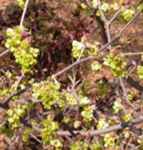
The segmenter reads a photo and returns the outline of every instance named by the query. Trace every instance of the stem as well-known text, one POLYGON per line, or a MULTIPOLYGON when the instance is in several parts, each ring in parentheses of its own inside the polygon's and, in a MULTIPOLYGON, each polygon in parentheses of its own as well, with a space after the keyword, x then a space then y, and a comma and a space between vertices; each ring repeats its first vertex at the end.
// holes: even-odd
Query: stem
POLYGON ((20 27, 23 27, 23 24, 27 10, 28 6, 30 0, 26 0, 24 7, 24 8, 21 18, 20 23, 20 27))
MULTIPOLYGON (((105 32, 108 44, 110 41, 111 43, 111 35, 110 30, 110 26, 106 17, 104 13, 101 8, 101 1, 99 0, 98 3, 98 8, 100 15, 100 17, 104 25, 105 32)), ((108 49, 111 49, 111 45, 110 46, 109 44, 108 49)))
POLYGON ((4 51, 5 52, 0 53, 0 57, 2 57, 9 53, 10 51, 8 49, 4 51))
POLYGON ((75 61, 74 63, 66 67, 60 71, 53 75, 51 76, 54 78, 55 78, 64 73, 65 72, 66 72, 77 65, 78 65, 89 60, 92 60, 96 58, 93 56, 88 56, 88 57, 75 61))
POLYGON ((108 22, 109 25, 113 24, 112 23, 118 16, 122 10, 122 8, 119 8, 117 11, 108 22))
POLYGON ((123 53, 120 55, 125 56, 130 56, 143 55, 143 52, 126 52, 128 53, 123 53))
POLYGON ((134 106, 129 102, 128 97, 128 93, 124 83, 124 79, 120 77, 119 80, 121 88, 123 93, 123 97, 128 105, 132 108, 134 109, 134 106))
MULTIPOLYGON (((108 128, 96 130, 82 131, 74 131, 72 132, 76 135, 77 134, 79 134, 83 136, 93 136, 100 135, 108 133, 115 131, 117 131, 128 127, 130 128, 134 125, 139 124, 143 122, 143 116, 139 116, 141 117, 137 118, 130 122, 125 122, 112 126, 108 127, 108 128)), ((72 134, 68 131, 58 131, 57 134, 61 136, 71 136, 72 134)))

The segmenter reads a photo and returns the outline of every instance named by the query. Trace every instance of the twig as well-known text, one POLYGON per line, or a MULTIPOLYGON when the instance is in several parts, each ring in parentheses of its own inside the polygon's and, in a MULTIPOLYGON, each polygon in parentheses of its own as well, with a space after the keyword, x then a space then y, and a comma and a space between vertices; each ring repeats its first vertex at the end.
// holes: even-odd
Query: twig
MULTIPOLYGON (((139 124, 143 122, 143 116, 139 116, 141 117, 137 118, 130 122, 125 122, 112 126, 108 127, 108 128, 96 130, 82 131, 74 131, 72 132, 76 135, 79 134, 83 136, 93 136, 100 135, 108 133, 115 131, 121 130, 128 127, 129 128, 130 128, 134 125, 139 124)), ((57 134, 61 136, 71 136, 72 134, 68 131, 58 131, 57 134)))
POLYGON ((108 22, 109 25, 113 24, 112 23, 118 16, 122 10, 122 8, 119 8, 117 11, 108 22))
MULTIPOLYGON (((107 42, 110 43, 111 41, 111 37, 110 26, 113 21, 114 21, 121 11, 121 8, 114 14, 112 18, 108 21, 105 15, 104 14, 104 13, 101 8, 101 6, 100 8, 101 4, 100 0, 98 1, 99 5, 98 8, 99 10, 101 19, 104 25, 106 37, 107 37, 107 42)), ((128 96, 127 91, 123 82, 123 79, 121 78, 119 78, 119 81, 123 92, 123 96, 124 96, 127 103, 128 104, 130 105, 128 106, 133 106, 129 103, 128 98, 128 96)), ((111 47, 111 43, 108 47, 109 51, 110 50, 112 46, 111 47)))
POLYGON ((16 90, 19 86, 21 82, 24 78, 25 76, 23 72, 22 71, 22 75, 20 77, 19 76, 16 84, 16 88, 15 88, 16 90))
MULTIPOLYGON (((104 13, 101 8, 101 4, 100 0, 98 2, 98 8, 100 15, 100 17, 104 25, 105 32, 107 40, 107 42, 110 42, 111 40, 110 27, 110 26, 106 17, 104 13)), ((111 49, 111 45, 110 46, 109 44, 108 49, 111 49)))
POLYGON ((143 52, 128 52, 124 53, 121 53, 122 56, 132 56, 143 55, 143 52))
POLYGON ((19 90, 13 93, 7 97, 4 101, 0 103, 0 107, 7 108, 8 106, 9 101, 15 96, 16 96, 26 91, 27 89, 31 88, 31 86, 27 86, 26 88, 19 90))
POLYGON ((53 75, 51 76, 54 78, 58 77, 59 76, 65 72, 66 72, 77 65, 78 65, 89 60, 92 60, 96 58, 93 56, 88 56, 88 57, 78 60, 70 65, 66 67, 60 71, 53 75))
POLYGON ((79 111, 80 102, 80 99, 78 95, 77 96, 76 88, 75 90, 77 83, 78 85, 79 81, 76 81, 76 73, 77 72, 73 71, 73 77, 69 76, 70 81, 71 81, 72 86, 70 90, 73 95, 75 98, 77 102, 77 105, 79 111))
POLYGON ((98 0, 98 8, 100 15, 101 18, 104 23, 108 22, 108 21, 105 15, 104 14, 104 13, 101 8, 101 2, 102 1, 98 0))
POLYGON ((134 108, 134 106, 129 102, 128 97, 128 93, 126 88, 124 84, 124 79, 120 77, 119 80, 120 85, 123 93, 123 97, 124 97, 126 102, 130 107, 134 108))
POLYGON ((128 76, 128 78, 126 80, 129 84, 141 92, 143 92, 143 87, 142 84, 141 86, 139 82, 134 80, 132 77, 128 76))
POLYGON ((26 0, 24 7, 24 8, 21 18, 20 23, 20 27, 24 26, 23 25, 23 24, 27 10, 28 6, 30 0, 26 0))
POLYGON ((4 51, 5 52, 0 53, 0 57, 2 57, 8 54, 10 51, 8 49, 4 51))
POLYGON ((128 28, 130 24, 132 24, 139 15, 140 15, 141 11, 138 11, 132 19, 123 27, 120 31, 111 41, 106 44, 102 46, 100 50, 105 50, 109 45, 115 41, 120 38, 124 31, 128 28))
POLYGON ((31 133, 30 136, 36 141, 40 144, 43 142, 35 136, 35 135, 31 133))
POLYGON ((120 33, 121 35, 124 31, 125 30, 126 30, 131 23, 133 23, 136 18, 140 15, 141 11, 138 11, 130 21, 122 28, 118 36, 120 36, 120 33))
MULTIPOLYGON (((108 42, 112 41, 111 40, 110 27, 110 26, 107 22, 105 25, 105 29, 107 37, 108 42)), ((109 45, 108 48, 111 49, 111 45, 109 45)))

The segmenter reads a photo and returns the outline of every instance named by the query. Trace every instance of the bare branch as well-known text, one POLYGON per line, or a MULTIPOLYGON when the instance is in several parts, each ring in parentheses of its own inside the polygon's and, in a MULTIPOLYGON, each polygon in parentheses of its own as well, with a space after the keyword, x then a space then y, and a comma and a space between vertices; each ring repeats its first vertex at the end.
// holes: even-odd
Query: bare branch
POLYGON ((78 60, 72 64, 66 67, 52 76, 53 77, 55 78, 59 76, 65 72, 66 72, 72 68, 80 64, 89 60, 92 60, 96 58, 94 56, 91 56, 78 60))
MULTIPOLYGON (((108 44, 111 40, 110 27, 110 26, 106 17, 104 13, 101 8, 101 1, 99 0, 98 3, 98 8, 100 15, 100 17, 104 25, 104 27, 106 34, 105 32, 107 39, 108 44)), ((111 45, 110 46, 109 44, 108 49, 111 49, 111 45)))
POLYGON ((26 0, 24 7, 24 8, 21 18, 20 23, 20 27, 24 26, 23 25, 23 24, 27 10, 28 6, 30 0, 26 0))
POLYGON ((0 58, 8 54, 10 51, 8 49, 4 51, 5 52, 0 53, 0 58))
MULTIPOLYGON (((121 37, 121 36, 131 23, 133 23, 134 20, 139 16, 141 12, 139 10, 135 15, 123 28, 122 30, 121 28, 121 30, 112 40, 101 47, 100 49, 101 53, 102 51, 107 49, 107 47, 113 43, 115 41, 121 37)), ((72 68, 82 63, 90 60, 94 60, 96 58, 93 56, 90 56, 83 58, 66 67, 62 70, 53 75, 53 77, 57 77, 64 73, 65 72, 66 72, 72 68)))
POLYGON ((122 56, 132 56, 143 55, 143 52, 128 52, 124 53, 121 53, 122 56))
MULTIPOLYGON (((93 136, 100 135, 116 131, 121 130, 125 128, 130 128, 134 125, 139 124, 143 122, 143 116, 141 116, 135 119, 130 122, 125 122, 112 126, 108 127, 108 128, 96 130, 82 131, 73 131, 73 134, 77 135, 78 134, 82 135, 83 136, 93 136)), ((68 131, 58 131, 57 134, 61 136, 71 136, 72 134, 68 131)))
POLYGON ((119 82, 123 93, 123 96, 126 102, 130 107, 134 108, 134 106, 129 102, 128 97, 128 93, 126 88, 124 84, 124 79, 123 78, 119 78, 119 82))
POLYGON ((0 103, 0 107, 5 108, 9 107, 8 106, 9 101, 15 96, 17 96, 24 92, 30 88, 31 88, 31 86, 27 86, 26 88, 19 90, 9 95, 4 101, 0 103))
POLYGON ((113 24, 112 23, 118 16, 122 10, 120 7, 117 11, 108 22, 109 25, 113 24))

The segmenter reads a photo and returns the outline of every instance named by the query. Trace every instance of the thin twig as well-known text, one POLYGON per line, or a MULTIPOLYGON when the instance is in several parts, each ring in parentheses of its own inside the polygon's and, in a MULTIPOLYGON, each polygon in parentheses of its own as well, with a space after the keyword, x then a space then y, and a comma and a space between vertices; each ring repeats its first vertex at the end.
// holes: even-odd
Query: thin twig
MULTIPOLYGON (((108 42, 111 42, 111 37, 110 30, 110 26, 107 22, 105 25, 105 29, 107 37, 108 42)), ((108 48, 111 49, 111 45, 109 45, 108 48)))
POLYGON ((66 72, 72 68, 80 64, 89 60, 92 60, 96 58, 93 56, 88 56, 88 57, 78 60, 70 65, 66 67, 60 71, 53 75, 51 76, 54 78, 55 78, 59 76, 65 72, 66 72))
POLYGON ((123 96, 126 102, 130 107, 134 108, 134 106, 129 102, 128 97, 128 93, 126 88, 124 84, 124 79, 120 77, 119 80, 120 85, 123 93, 123 96))
MULTIPOLYGON (((72 136, 73 134, 76 135, 80 135, 85 137, 86 136, 90 136, 103 135, 108 133, 113 132, 120 130, 122 130, 126 128, 131 128, 135 125, 137 125, 143 123, 143 116, 138 116, 140 117, 136 118, 129 122, 122 122, 116 125, 115 125, 102 129, 93 130, 93 129, 85 131, 83 129, 82 131, 80 130, 72 131, 72 134, 70 131, 66 130, 61 130, 57 131, 57 135, 62 136, 72 136)), ((41 132, 41 128, 36 126, 33 126, 34 130, 38 132, 41 132)))
POLYGON ((112 43, 121 37, 121 36, 124 32, 129 26, 129 25, 133 23, 138 16, 140 15, 141 11, 138 11, 130 21, 123 27, 120 31, 111 41, 106 44, 102 46, 100 50, 104 50, 112 43))
POLYGON ((8 49, 4 51, 5 52, 0 53, 0 57, 2 57, 8 54, 10 51, 8 49))
POLYGON ((78 95, 77 96, 77 92, 75 88, 76 88, 76 86, 79 82, 80 81, 76 81, 76 73, 77 72, 73 71, 73 77, 71 76, 69 76, 69 78, 71 82, 72 86, 70 90, 73 95, 75 98, 77 102, 77 105, 79 111, 80 103, 80 99, 78 95))
POLYGON ((24 78, 25 76, 23 72, 22 75, 20 77, 19 76, 16 84, 16 88, 15 88, 16 90, 19 86, 21 82, 24 78))
POLYGON ((132 56, 143 55, 143 52, 128 52, 124 53, 121 53, 122 56, 132 56))
MULTIPOLYGON (((143 122, 143 116, 141 116, 137 118, 130 122, 125 122, 112 126, 108 127, 104 129, 95 130, 83 131, 73 131, 73 134, 77 135, 78 134, 82 135, 83 136, 93 136, 100 135, 108 133, 115 131, 121 130, 125 128, 130 128, 134 125, 139 124, 143 122)), ((72 134, 68 131, 58 131, 57 134, 61 136, 71 136, 72 134)))
POLYGON ((101 18, 104 23, 108 22, 108 21, 104 13, 101 8, 101 2, 102 1, 98 0, 98 8, 100 15, 101 18))
POLYGON ((24 92, 30 88, 31 88, 31 86, 27 86, 26 88, 19 90, 9 95, 4 101, 0 103, 0 107, 7 108, 8 106, 9 101, 15 96, 19 95, 24 92))
POLYGON ((141 86, 139 82, 134 80, 132 77, 128 76, 126 80, 128 83, 136 89, 140 91, 142 94, 143 90, 143 88, 142 84, 141 86))
POLYGON ((20 23, 20 27, 23 27, 23 24, 27 10, 28 6, 30 0, 26 0, 24 7, 24 8, 21 18, 20 23))
POLYGON ((136 18, 140 15, 141 11, 138 11, 130 21, 122 28, 118 36, 120 36, 120 34, 122 34, 128 27, 131 23, 133 23, 136 18))
POLYGON ((122 10, 121 6, 115 13, 112 17, 108 22, 109 25, 113 24, 112 23, 118 16, 122 10))
POLYGON ((122 89, 123 95, 128 102, 128 94, 124 84, 124 79, 120 77, 119 79, 120 85, 122 89))
POLYGON ((31 133, 30 136, 40 144, 43 142, 35 136, 35 135, 31 133))
MULTIPOLYGON (((107 39, 108 44, 111 40, 110 27, 110 26, 106 17, 104 13, 101 8, 101 1, 99 0, 98 3, 98 8, 100 15, 100 17, 104 25, 104 27, 106 34, 105 32, 107 39)), ((111 49, 111 45, 110 46, 109 44, 108 49, 111 49)))

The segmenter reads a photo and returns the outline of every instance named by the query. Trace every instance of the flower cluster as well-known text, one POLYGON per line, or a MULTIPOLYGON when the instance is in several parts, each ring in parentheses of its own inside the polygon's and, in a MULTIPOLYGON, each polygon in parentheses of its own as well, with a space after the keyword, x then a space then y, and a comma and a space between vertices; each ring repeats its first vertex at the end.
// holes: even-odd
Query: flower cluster
POLYGON ((135 12, 133 9, 129 8, 128 9, 126 8, 125 7, 121 13, 121 17, 126 21, 127 21, 131 20, 135 12))
POLYGON ((43 127, 41 131, 42 140, 44 144, 48 144, 54 146, 57 146, 57 144, 59 148, 61 145, 60 141, 57 139, 56 138, 56 132, 58 129, 59 128, 58 123, 57 123, 54 121, 53 120, 51 117, 46 118, 48 119, 43 120, 42 125, 43 123, 43 127), (56 145, 55 144, 56 142, 56 145))
POLYGON ((85 121, 89 122, 90 121, 93 119, 93 107, 91 106, 87 106, 85 107, 84 107, 82 112, 81 113, 81 114, 85 121))
POLYGON ((23 72, 26 73, 26 72, 30 72, 33 65, 35 65, 37 62, 37 57, 39 53, 39 49, 31 47, 30 42, 29 44, 28 38, 24 38, 23 35, 23 34, 27 32, 23 30, 25 29, 22 27, 16 26, 18 27, 12 28, 8 28, 6 33, 7 39, 5 44, 6 48, 10 49, 10 50, 13 54, 15 57, 17 63, 20 64, 21 67, 23 72))
POLYGON ((61 98, 61 92, 59 91, 60 87, 60 86, 59 82, 50 80, 45 80, 47 81, 42 81, 39 83, 37 83, 33 84, 33 89, 32 87, 33 93, 33 97, 35 97, 37 99, 42 101, 44 108, 48 109, 52 109, 51 108, 54 104, 58 104, 60 107, 63 103, 63 100, 61 98))
POLYGON ((83 56, 84 56, 85 45, 81 42, 77 41, 74 40, 72 43, 72 56, 77 59, 83 56))
POLYGON ((102 67, 102 63, 101 65, 98 61, 93 61, 91 64, 91 70, 94 71, 100 71, 102 67))
POLYGON ((76 93, 78 94, 77 97, 75 96, 71 93, 67 91, 63 91, 62 95, 64 100, 67 105, 72 106, 77 105, 79 103, 81 105, 85 105, 90 103, 89 99, 87 98, 89 97, 84 96, 83 93, 79 92, 76 93), (80 98, 80 102, 79 100, 80 98))
POLYGON ((97 129, 103 129, 108 127, 109 125, 106 120, 105 118, 101 118, 98 120, 97 129))
POLYGON ((72 57, 76 59, 80 59, 81 57, 88 56, 96 56, 98 51, 97 45, 95 44, 84 43, 83 41, 80 42, 75 40, 72 42, 72 57))
POLYGON ((104 147, 107 148, 112 148, 117 149, 114 147, 117 147, 116 139, 110 132, 109 134, 105 134, 104 137, 104 147))
POLYGON ((23 133, 22 138, 23 142, 27 143, 28 141, 29 143, 30 134, 32 131, 32 129, 30 128, 25 128, 25 129, 23 133))
POLYGON ((104 61, 104 65, 108 66, 109 67, 110 67, 112 72, 115 77, 122 77, 126 75, 126 65, 127 65, 126 61, 123 59, 124 58, 119 55, 114 55, 113 53, 109 53, 105 58, 104 61))
POLYGON ((71 150, 82 150, 80 149, 84 150, 88 150, 89 146, 87 145, 89 144, 83 141, 75 141, 77 142, 72 143, 70 147, 71 150))
POLYGON ((17 0, 17 3, 19 7, 23 9, 24 8, 25 0, 17 0))
POLYGON ((25 113, 26 114, 28 107, 28 105, 22 105, 18 104, 15 108, 10 109, 7 111, 8 121, 10 125, 13 129, 16 128, 18 128, 20 125, 21 118, 24 117, 25 113))
POLYGON ((121 103, 120 98, 119 100, 117 99, 113 104, 112 109, 113 107, 113 112, 116 113, 120 112, 123 108, 122 104, 121 103))

